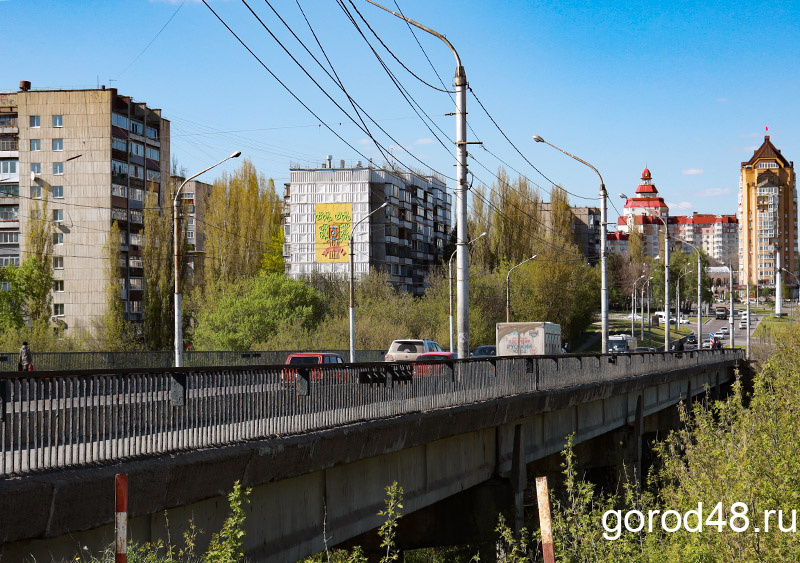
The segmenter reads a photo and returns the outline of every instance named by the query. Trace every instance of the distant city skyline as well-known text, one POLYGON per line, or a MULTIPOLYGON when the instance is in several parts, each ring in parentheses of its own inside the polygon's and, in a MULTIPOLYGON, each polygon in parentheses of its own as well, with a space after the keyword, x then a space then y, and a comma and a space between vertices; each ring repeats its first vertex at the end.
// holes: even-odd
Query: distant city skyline
MULTIPOLYGON (((470 145, 470 167, 477 183, 490 184, 503 161, 512 177, 519 171, 541 187, 546 200, 551 180, 582 198, 571 197, 573 205, 595 205, 599 182, 590 170, 530 138, 536 134, 594 164, 603 174, 610 196, 635 190, 643 167, 648 167, 672 213, 736 214, 740 164, 761 144, 767 125, 773 142, 790 161, 800 154, 799 111, 793 97, 798 85, 799 18, 794 6, 762 2, 739 5, 692 2, 628 4, 609 2, 589 6, 576 2, 429 2, 397 0, 404 13, 446 35, 461 55, 471 88, 516 147, 543 175, 530 166, 494 127, 473 95, 468 97, 469 141, 483 140, 484 145, 470 145), (770 41, 768 58, 757 30, 767 22, 781 21, 780 42, 770 41)), ((172 123, 172 154, 190 174, 238 149, 281 189, 292 162, 311 163, 332 155, 335 160, 383 159, 373 141, 328 100, 275 42, 244 5, 232 2, 209 2, 213 9, 293 92, 362 155, 338 139, 276 82, 203 4, 196 1, 113 3, 67 1, 40 3, 35 10, 20 0, 0 2, 0 16, 16 23, 6 31, 6 69, 0 91, 16 91, 20 80, 30 80, 34 88, 93 88, 103 84, 159 108, 172 123), (31 29, 48 31, 31 42, 31 29)), ((455 66, 452 55, 442 42, 417 30, 414 38, 405 23, 360 0, 354 0, 348 9, 397 78, 432 120, 431 132, 395 88, 353 25, 336 4, 299 2, 348 93, 378 124, 362 116, 373 136, 402 162, 424 169, 423 162, 446 176, 454 176, 452 100, 414 79, 371 35, 355 8, 405 66, 435 87, 450 89, 455 66)), ((353 114, 352 106, 265 3, 251 4, 262 21, 342 107, 353 114)), ((327 68, 326 61, 297 4, 272 4, 291 28, 327 68)), ((610 205, 611 221, 618 212, 610 205)))

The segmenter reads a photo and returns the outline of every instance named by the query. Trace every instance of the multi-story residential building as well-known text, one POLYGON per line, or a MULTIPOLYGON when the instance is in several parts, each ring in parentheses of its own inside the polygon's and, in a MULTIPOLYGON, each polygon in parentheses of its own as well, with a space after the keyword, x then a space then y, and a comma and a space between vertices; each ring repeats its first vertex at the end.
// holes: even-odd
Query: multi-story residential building
MULTIPOLYGON (((645 168, 635 196, 626 200, 623 214, 618 220, 618 233, 608 235, 609 251, 628 251, 628 236, 634 229, 642 238, 642 246, 644 254, 651 257, 660 255, 662 250, 658 232, 663 232, 664 222, 668 225, 670 237, 676 241, 685 241, 703 250, 707 256, 720 263, 738 266, 738 221, 736 215, 722 215, 700 214, 696 212, 689 216, 669 215, 669 207, 659 195, 649 170, 645 168)), ((684 251, 691 252, 692 248, 688 245, 682 245, 684 251)))
MULTIPOLYGON (((599 261, 600 257, 600 240, 602 232, 600 217, 600 209, 595 207, 571 207, 570 209, 573 216, 573 228, 574 240, 589 263, 593 265, 599 261)), ((540 207, 546 230, 551 228, 551 210, 550 203, 544 201, 540 207)))
POLYGON ((141 257, 144 195, 151 186, 159 194, 170 162, 169 122, 161 117, 161 111, 117 93, 117 89, 73 90, 30 90, 30 83, 22 81, 18 92, 0 93, 0 264, 18 263, 26 254, 25 235, 29 227, 33 207, 46 197, 54 233, 53 263, 55 280, 53 302, 53 317, 62 321, 68 329, 91 329, 105 311, 105 274, 103 251, 113 220, 120 226, 120 275, 122 295, 128 320, 141 320, 144 281, 141 257))
POLYGON ((452 203, 443 180, 437 176, 365 166, 361 162, 346 166, 343 160, 336 169, 330 156, 318 167, 308 168, 292 164, 290 181, 285 190, 284 226, 286 269, 288 275, 299 278, 316 272, 346 276, 349 272, 350 251, 354 253, 354 274, 359 277, 373 268, 387 272, 391 283, 398 288, 418 295, 424 293, 425 277, 431 265, 441 265, 450 232, 452 203), (368 215, 386 202, 389 206, 365 220, 368 215), (355 233, 350 230, 358 224, 355 233))
MULTIPOLYGON (((213 185, 195 180, 191 180, 185 184, 181 192, 183 221, 185 221, 186 241, 189 246, 189 254, 186 258, 185 262, 187 270, 187 279, 194 279, 196 268, 199 264, 198 255, 203 253, 205 238, 203 226, 202 206, 199 202, 207 202, 213 185)), ((179 176, 171 176, 175 189, 183 183, 186 178, 179 176)))
MULTIPOLYGON (((751 283, 774 287, 776 281, 777 261, 780 257, 780 267, 798 276, 798 241, 797 218, 798 210, 796 180, 792 162, 788 161, 772 143, 768 134, 763 143, 748 161, 741 163, 739 197, 739 217, 741 228, 739 239, 740 284, 751 283)), ((794 279, 790 276, 783 276, 788 286, 795 286, 794 279)))

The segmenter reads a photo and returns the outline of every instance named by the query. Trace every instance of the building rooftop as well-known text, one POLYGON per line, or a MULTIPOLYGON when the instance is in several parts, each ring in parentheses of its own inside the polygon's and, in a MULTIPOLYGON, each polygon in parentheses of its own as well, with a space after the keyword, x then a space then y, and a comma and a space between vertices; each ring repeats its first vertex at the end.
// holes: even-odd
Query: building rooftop
POLYGON ((792 164, 783 157, 780 150, 778 149, 771 143, 769 135, 765 135, 764 142, 754 153, 750 160, 742 163, 742 166, 755 164, 758 160, 773 159, 780 161, 785 167, 793 167, 792 164))

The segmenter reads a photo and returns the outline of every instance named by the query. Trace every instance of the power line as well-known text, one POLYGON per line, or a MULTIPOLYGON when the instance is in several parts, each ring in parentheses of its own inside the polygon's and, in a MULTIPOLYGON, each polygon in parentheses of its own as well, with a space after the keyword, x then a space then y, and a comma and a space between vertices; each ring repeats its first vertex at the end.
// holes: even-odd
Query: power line
POLYGON ((146 46, 117 76, 114 80, 118 80, 120 76, 126 72, 147 50, 164 30, 185 4, 186 0, 183 0, 176 10, 162 27, 146 46))

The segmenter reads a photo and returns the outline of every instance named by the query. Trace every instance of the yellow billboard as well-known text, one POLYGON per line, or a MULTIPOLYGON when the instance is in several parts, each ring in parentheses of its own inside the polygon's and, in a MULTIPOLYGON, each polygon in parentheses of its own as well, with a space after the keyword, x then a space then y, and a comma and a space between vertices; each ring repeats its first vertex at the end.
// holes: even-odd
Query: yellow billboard
POLYGON ((348 261, 350 249, 349 243, 352 225, 352 204, 315 204, 315 229, 316 233, 315 256, 316 263, 339 263, 348 261))

